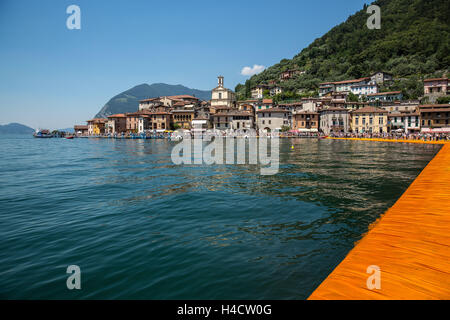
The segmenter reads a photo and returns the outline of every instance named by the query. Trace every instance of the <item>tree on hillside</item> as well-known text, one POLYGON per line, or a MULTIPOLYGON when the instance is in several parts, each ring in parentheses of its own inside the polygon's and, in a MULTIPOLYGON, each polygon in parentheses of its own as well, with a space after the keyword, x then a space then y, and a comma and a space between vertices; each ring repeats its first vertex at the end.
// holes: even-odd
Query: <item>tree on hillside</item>
POLYGON ((359 100, 358 96, 354 94, 351 92, 350 92, 347 97, 347 101, 354 102, 358 102, 359 100))

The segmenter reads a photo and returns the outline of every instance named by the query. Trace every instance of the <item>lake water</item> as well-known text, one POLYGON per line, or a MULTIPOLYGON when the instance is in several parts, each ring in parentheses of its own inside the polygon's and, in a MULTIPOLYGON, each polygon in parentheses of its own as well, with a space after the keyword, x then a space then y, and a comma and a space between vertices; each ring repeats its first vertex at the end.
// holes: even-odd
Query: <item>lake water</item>
POLYGON ((0 136, 0 298, 51 299, 305 299, 329 274, 367 230, 368 226, 392 205, 439 150, 440 146, 328 140, 282 140, 280 144, 280 170, 276 176, 260 176, 258 167, 249 165, 177 166, 172 163, 170 153, 175 143, 163 140, 49 139, 36 139, 26 136, 0 136), (81 290, 68 290, 66 285, 68 265, 78 265, 81 269, 81 290))

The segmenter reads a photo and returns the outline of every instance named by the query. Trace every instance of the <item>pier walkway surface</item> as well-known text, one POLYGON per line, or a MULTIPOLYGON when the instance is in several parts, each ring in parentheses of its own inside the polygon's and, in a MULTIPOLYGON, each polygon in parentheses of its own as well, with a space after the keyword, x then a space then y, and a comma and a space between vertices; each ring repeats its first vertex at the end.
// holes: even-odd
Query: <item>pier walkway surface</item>
POLYGON ((338 138, 336 139, 388 142, 443 144, 442 148, 393 206, 369 228, 369 232, 362 238, 343 260, 312 294, 308 299, 313 300, 329 299, 334 300, 355 300, 382 299, 397 300, 450 299, 450 142, 433 141, 338 138), (378 266, 380 270, 380 289, 369 289, 367 283, 373 272, 366 273, 369 266, 378 266))

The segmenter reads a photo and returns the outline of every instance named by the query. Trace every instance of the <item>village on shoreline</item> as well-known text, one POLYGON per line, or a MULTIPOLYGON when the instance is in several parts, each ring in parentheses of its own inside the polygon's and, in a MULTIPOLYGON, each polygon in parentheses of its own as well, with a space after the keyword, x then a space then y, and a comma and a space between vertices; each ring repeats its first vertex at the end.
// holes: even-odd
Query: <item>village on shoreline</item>
MULTIPOLYGON (((277 102, 267 97, 267 93, 273 96, 283 91, 279 86, 259 85, 251 89, 251 99, 240 101, 236 99, 236 93, 224 87, 224 76, 218 76, 218 85, 212 91, 211 101, 203 101, 191 95, 166 96, 141 100, 135 112, 110 115, 106 118, 97 118, 88 120, 86 125, 74 125, 75 137, 147 138, 156 137, 170 137, 174 131, 188 134, 207 131, 222 135, 245 135, 254 130, 261 135, 269 135, 275 131, 286 137, 336 136, 341 137, 401 137, 411 139, 447 139, 450 135, 450 104, 421 104, 419 100, 403 100, 402 91, 378 92, 379 86, 392 81, 392 75, 382 72, 378 72, 368 77, 344 81, 320 83, 319 96, 302 98, 296 101, 283 101, 277 102), (349 98, 357 96, 359 101, 349 98)), ((435 102, 438 98, 449 95, 449 78, 424 79, 424 97, 429 101, 435 102)), ((294 76, 288 70, 282 77, 294 76)))

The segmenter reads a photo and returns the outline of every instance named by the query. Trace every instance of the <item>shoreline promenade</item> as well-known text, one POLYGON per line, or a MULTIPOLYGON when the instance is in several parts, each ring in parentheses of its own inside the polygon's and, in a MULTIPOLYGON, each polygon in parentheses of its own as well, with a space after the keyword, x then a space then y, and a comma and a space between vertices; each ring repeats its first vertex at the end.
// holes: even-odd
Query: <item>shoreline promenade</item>
POLYGON ((413 300, 450 299, 450 143, 438 141, 371 139, 347 138, 328 138, 332 139, 408 143, 437 144, 443 145, 441 149, 392 207, 370 226, 368 232, 347 255, 344 259, 310 296, 308 300, 366 300, 370 299, 379 300, 387 299, 392 300, 412 299, 413 300), (374 273, 367 273, 367 268, 374 265, 380 267, 381 288, 370 290, 367 285, 368 278, 374 273))

